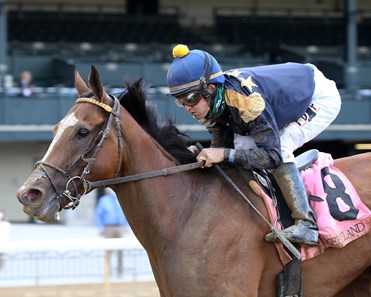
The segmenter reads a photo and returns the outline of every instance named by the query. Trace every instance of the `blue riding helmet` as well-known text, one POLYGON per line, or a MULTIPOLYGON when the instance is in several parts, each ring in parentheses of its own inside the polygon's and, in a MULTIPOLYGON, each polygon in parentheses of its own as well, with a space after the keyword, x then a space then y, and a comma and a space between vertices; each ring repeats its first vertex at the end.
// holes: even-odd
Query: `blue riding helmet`
POLYGON ((186 45, 179 44, 173 48, 173 52, 172 52, 174 59, 168 70, 167 77, 167 81, 170 92, 169 94, 174 96, 189 92, 189 91, 198 89, 200 85, 200 79, 205 73, 205 67, 209 68, 209 73, 207 75, 206 79, 208 79, 207 83, 224 83, 225 79, 224 75, 218 63, 214 57, 208 53, 200 50, 191 50, 190 52, 186 45), (205 65, 205 57, 207 61, 211 65, 205 65))

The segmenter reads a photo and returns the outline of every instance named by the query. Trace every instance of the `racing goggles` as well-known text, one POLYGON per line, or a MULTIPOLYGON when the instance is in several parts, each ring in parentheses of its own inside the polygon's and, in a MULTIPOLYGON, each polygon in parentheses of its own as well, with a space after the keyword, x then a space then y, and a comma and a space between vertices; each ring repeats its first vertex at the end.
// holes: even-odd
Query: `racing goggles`
POLYGON ((192 91, 194 92, 189 92, 184 95, 178 96, 176 96, 175 102, 177 106, 182 107, 186 106, 185 105, 189 106, 193 106, 197 104, 198 104, 202 97, 201 93, 198 91, 192 91))

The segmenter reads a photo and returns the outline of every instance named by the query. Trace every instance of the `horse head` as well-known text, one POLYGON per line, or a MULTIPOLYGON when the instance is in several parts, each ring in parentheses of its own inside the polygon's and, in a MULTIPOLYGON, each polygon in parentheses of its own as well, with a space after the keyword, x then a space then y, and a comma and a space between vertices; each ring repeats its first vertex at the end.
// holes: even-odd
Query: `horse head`
POLYGON ((122 144, 120 126, 118 122, 120 106, 119 101, 106 93, 96 68, 92 66, 89 78, 89 88, 76 69, 75 74, 75 85, 79 97, 75 104, 61 121, 54 128, 53 139, 44 157, 36 164, 33 172, 17 193, 17 198, 23 205, 24 212, 40 220, 49 222, 59 219, 59 213, 63 208, 76 208, 80 198, 88 191, 84 186, 84 182, 87 177, 91 180, 97 180, 118 175, 122 144), (100 170, 93 170, 96 166, 100 170), (108 133, 115 130, 117 133, 108 133))

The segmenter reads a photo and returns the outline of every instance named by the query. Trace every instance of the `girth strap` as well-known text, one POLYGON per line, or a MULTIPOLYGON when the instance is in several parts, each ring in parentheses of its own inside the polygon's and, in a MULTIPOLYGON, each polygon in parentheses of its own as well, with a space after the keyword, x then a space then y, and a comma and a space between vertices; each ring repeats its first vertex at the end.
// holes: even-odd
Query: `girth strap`
POLYGON ((84 190, 89 191, 96 188, 109 186, 123 183, 141 180, 155 177, 164 176, 187 171, 195 169, 200 168, 204 165, 204 162, 197 162, 195 163, 185 164, 162 169, 155 171, 128 176, 98 181, 92 182, 85 180, 84 183, 84 190))

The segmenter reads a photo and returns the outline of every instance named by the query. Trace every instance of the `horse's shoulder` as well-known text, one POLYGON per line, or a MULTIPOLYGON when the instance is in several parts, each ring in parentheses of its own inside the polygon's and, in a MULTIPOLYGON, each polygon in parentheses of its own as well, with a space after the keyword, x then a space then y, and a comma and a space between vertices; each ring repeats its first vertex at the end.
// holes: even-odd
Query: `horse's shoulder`
MULTIPOLYGON (((255 194, 253 192, 249 185, 249 181, 253 179, 254 179, 254 177, 252 171, 239 168, 235 166, 231 165, 224 165, 219 167, 221 172, 216 171, 215 169, 215 174, 217 174, 220 178, 224 180, 228 183, 227 178, 222 176, 224 174, 230 179, 230 183, 232 183, 244 193, 250 196, 255 194)), ((232 189, 233 185, 229 184, 228 186, 230 186, 231 190, 237 193, 236 191, 232 189)))

